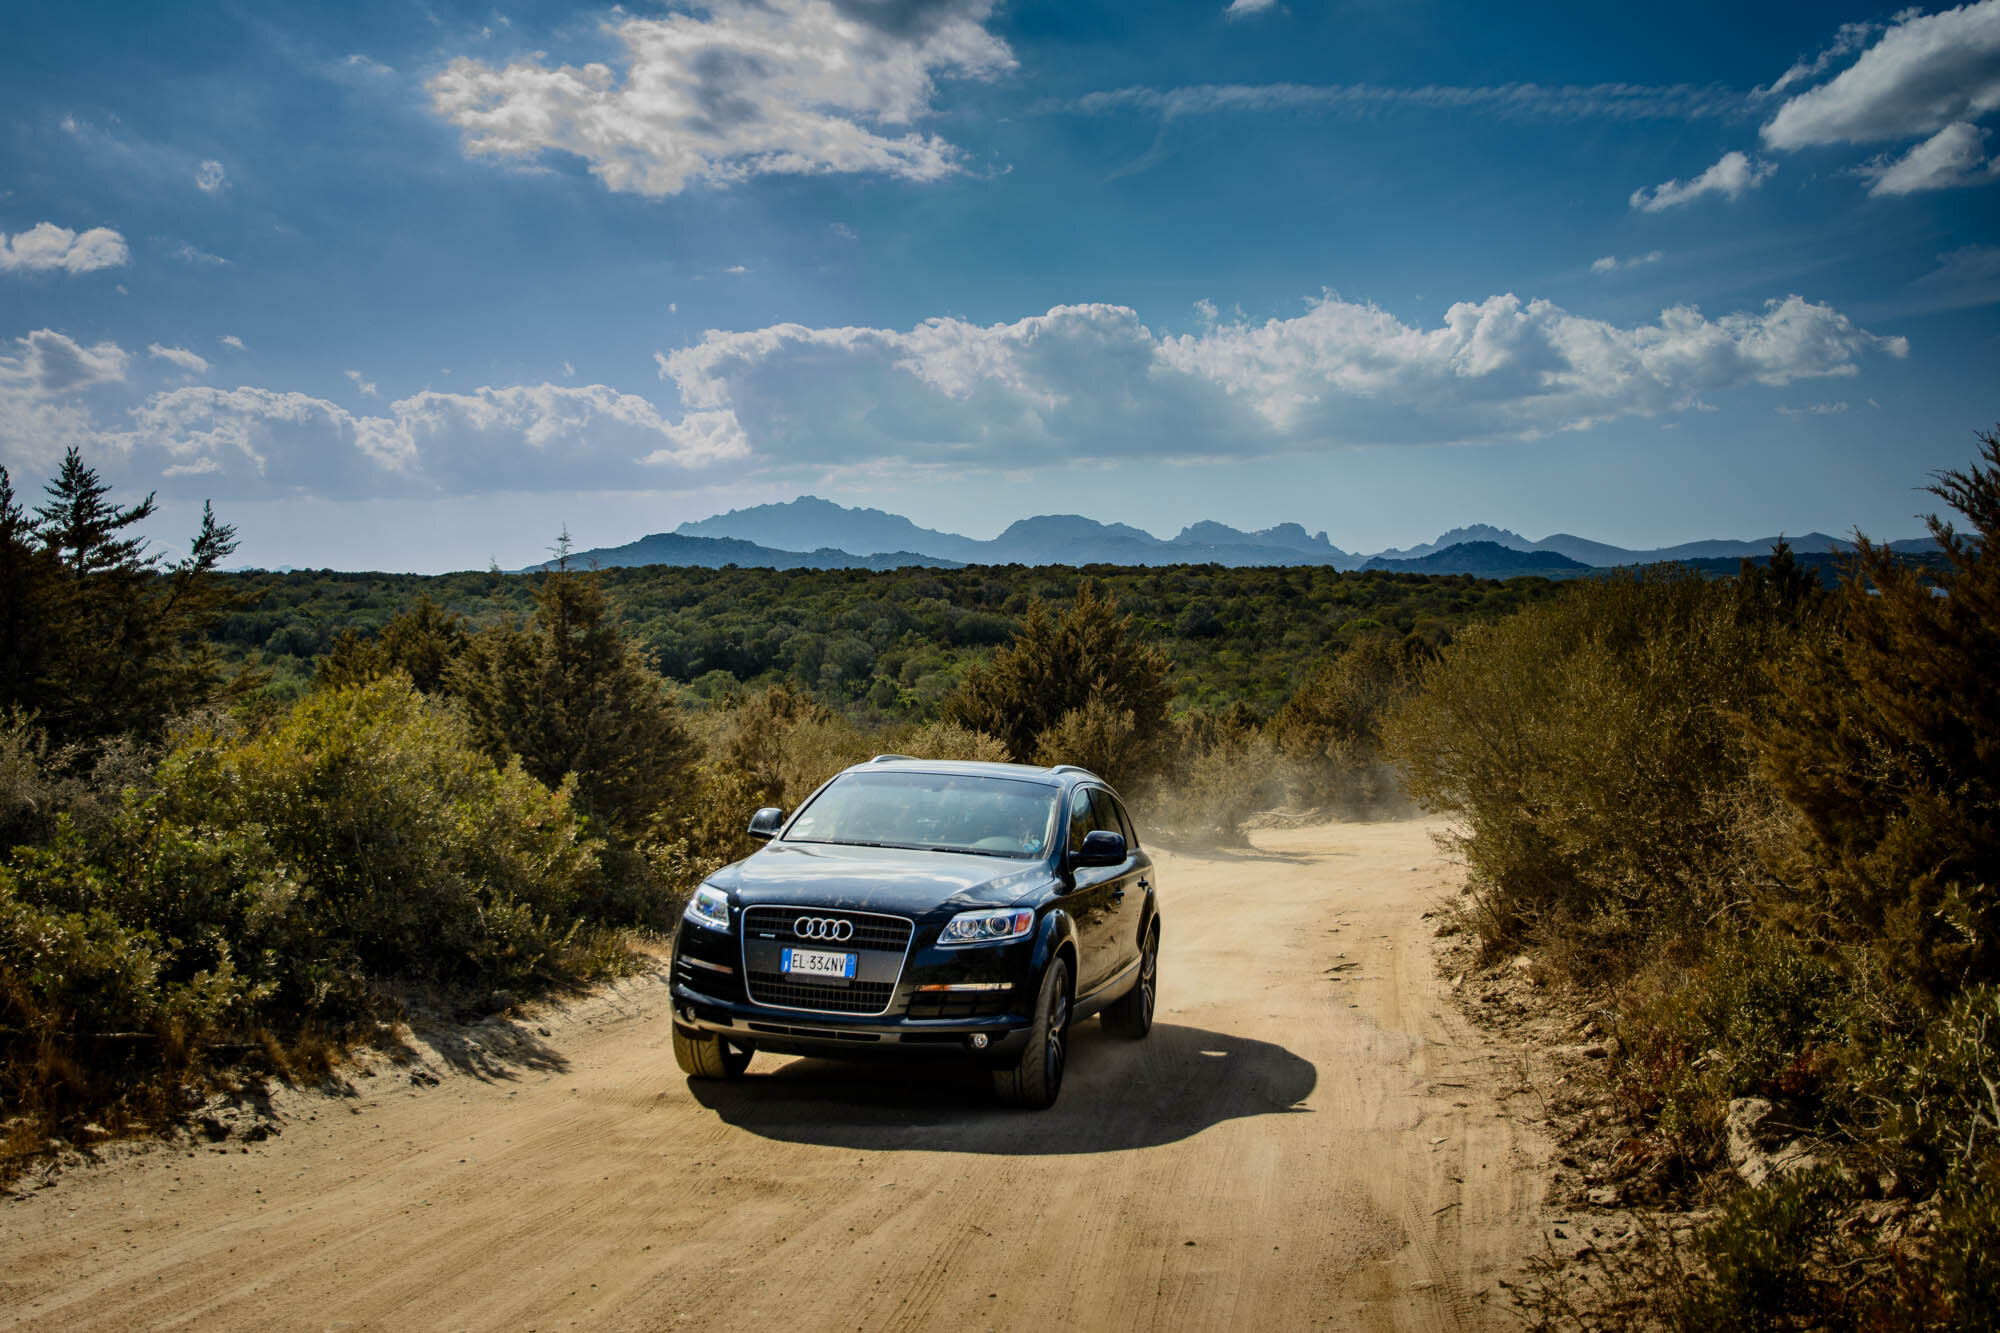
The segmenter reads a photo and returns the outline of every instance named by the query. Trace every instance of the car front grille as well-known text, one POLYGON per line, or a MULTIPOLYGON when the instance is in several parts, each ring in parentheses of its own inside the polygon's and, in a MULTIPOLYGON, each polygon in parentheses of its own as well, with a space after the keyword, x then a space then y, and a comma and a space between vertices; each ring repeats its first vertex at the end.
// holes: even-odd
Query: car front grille
POLYGON ((855 982, 840 986, 802 982, 796 978, 777 973, 753 971, 748 974, 751 998, 762 1004, 826 1012, 874 1015, 886 1009, 895 989, 894 983, 855 982))
POLYGON ((879 950, 901 953, 908 947, 913 928, 910 921, 901 917, 817 908, 754 906, 744 910, 744 928, 746 933, 760 938, 769 937, 782 944, 857 951, 879 950), (820 920, 846 921, 854 927, 852 938, 836 942, 798 936, 793 924, 802 917, 820 920))
POLYGON ((782 907, 763 905, 746 908, 743 917, 745 980, 748 997, 758 1004, 810 1011, 871 1016, 885 1013, 891 1004, 913 934, 913 922, 903 917, 816 907, 782 907), (790 946, 858 954, 860 965, 856 979, 840 984, 776 971, 777 949, 790 946), (800 918, 848 923, 854 930, 849 938, 836 941, 799 935, 793 925, 800 918))

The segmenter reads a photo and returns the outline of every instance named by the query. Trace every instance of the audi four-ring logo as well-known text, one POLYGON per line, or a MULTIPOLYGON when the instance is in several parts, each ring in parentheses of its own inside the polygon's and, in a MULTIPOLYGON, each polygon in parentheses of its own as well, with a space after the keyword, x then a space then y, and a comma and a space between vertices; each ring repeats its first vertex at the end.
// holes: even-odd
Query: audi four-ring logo
POLYGON ((850 939, 855 931, 852 921, 840 919, 800 916, 792 925, 797 938, 841 942, 850 939))

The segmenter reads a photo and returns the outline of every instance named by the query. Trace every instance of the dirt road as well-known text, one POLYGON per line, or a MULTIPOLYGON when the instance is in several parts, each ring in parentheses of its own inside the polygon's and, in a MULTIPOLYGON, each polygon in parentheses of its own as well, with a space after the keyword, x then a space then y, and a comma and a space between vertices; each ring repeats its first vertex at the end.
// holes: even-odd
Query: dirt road
POLYGON ((1041 1115, 990 1108, 980 1082, 759 1055, 744 1083, 690 1087, 673 1065, 664 985, 651 973, 540 1018, 490 1023, 417 1054, 432 1073, 381 1062, 350 1098, 288 1097, 279 1138, 150 1151, 77 1171, 0 1206, 0 1325, 58 1328, 996 1328, 1511 1328, 1498 1282, 1539 1246, 1544 1143, 1508 1110, 1517 1059, 1456 1017, 1433 970, 1430 909, 1452 882, 1420 822, 1263 831, 1252 853, 1161 857, 1165 930, 1159 1024, 1138 1044, 1080 1027, 1060 1105, 1041 1115))

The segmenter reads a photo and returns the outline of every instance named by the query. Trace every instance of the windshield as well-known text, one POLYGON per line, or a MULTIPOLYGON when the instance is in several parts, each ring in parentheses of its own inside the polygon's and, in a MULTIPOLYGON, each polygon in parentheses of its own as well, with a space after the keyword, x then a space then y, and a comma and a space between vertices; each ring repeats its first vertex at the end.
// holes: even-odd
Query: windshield
POLYGON ((784 835, 784 841, 912 848, 1023 858, 1040 857, 1053 837, 1058 790, 1036 783, 994 777, 908 772, 859 772, 841 775, 798 815, 784 835))

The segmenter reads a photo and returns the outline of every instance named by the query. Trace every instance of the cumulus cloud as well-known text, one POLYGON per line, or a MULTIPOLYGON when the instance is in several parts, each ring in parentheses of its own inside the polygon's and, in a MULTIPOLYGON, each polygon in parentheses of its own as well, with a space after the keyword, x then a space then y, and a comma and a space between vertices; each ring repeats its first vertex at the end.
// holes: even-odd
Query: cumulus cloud
POLYGON ((1741 151, 1730 151, 1695 179, 1685 182, 1672 179, 1650 189, 1642 188, 1633 192, 1629 200, 1630 208, 1655 214, 1711 194, 1720 194, 1732 200, 1761 185, 1775 170, 1775 165, 1751 160, 1741 151))
POLYGON ((129 361, 128 353, 108 340, 86 348, 62 333, 44 328, 14 340, 15 355, 0 355, 0 391, 38 396, 51 396, 71 393, 100 384, 122 380, 129 361))
POLYGON ((78 233, 50 222, 44 222, 11 237, 0 232, 0 271, 62 271, 74 274, 125 265, 130 258, 125 238, 116 230, 100 227, 78 233))
POLYGON ((623 47, 623 72, 602 63, 551 67, 538 55, 500 67, 460 57, 428 82, 434 112, 460 129, 467 153, 525 160, 548 150, 575 154, 611 190, 658 197, 677 194, 693 183, 726 184, 763 174, 877 173, 917 180, 933 180, 957 170, 958 152, 941 138, 909 128, 929 112, 939 77, 991 78, 1015 66, 1010 48, 985 28, 994 0, 710 0, 703 15, 672 13, 656 18, 626 17, 612 30, 623 47))
POLYGON ((184 243, 172 252, 175 257, 190 265, 226 266, 230 261, 220 256, 203 251, 191 243, 184 243))
POLYGON ((235 335, 223 335, 219 341, 225 346, 237 350, 245 350, 245 345, 241 338, 235 335))
POLYGON ((1901 195, 1981 183, 2000 177, 2000 160, 1988 161, 1985 152, 1986 130, 1966 122, 1954 122, 1895 161, 1862 167, 1860 172, 1873 178, 1870 195, 1901 195))
POLYGON ((1848 68, 1827 83, 1788 99, 1761 129, 1762 141, 1770 148, 1792 150, 1814 145, 1879 142, 1933 135, 1955 122, 1975 120, 2000 107, 2000 0, 1985 0, 1926 16, 1909 10, 1848 68))
POLYGON ((1594 274, 1603 274, 1659 262, 1664 256, 1661 250, 1653 250, 1643 255, 1631 256, 1621 259, 1615 256, 1605 256, 1593 261, 1589 270, 1594 274))
POLYGON ((1267 12, 1276 7, 1276 0, 1232 0, 1225 11, 1225 17, 1233 20, 1248 17, 1267 12))
POLYGON ((364 378, 361 372, 350 368, 343 373, 353 383, 361 394, 368 397, 378 397, 378 389, 375 383, 364 378))
POLYGON ((86 347, 61 333, 45 328, 13 341, 14 354, 0 353, 0 462, 44 471, 70 445, 90 442, 94 425, 88 408, 75 399, 95 386, 123 381, 129 360, 128 354, 114 343, 102 342, 86 347))
POLYGON ((226 389, 196 385, 153 394, 131 410, 129 428, 97 430, 94 442, 156 469, 162 479, 199 478, 204 494, 245 496, 312 494, 347 496, 480 493, 539 488, 572 488, 584 479, 595 485, 657 484, 657 466, 700 467, 740 455, 739 443, 706 439, 701 426, 669 421, 648 400, 600 385, 569 387, 546 384, 480 388, 466 395, 427 391, 390 403, 383 414, 360 414, 313 395, 248 386, 226 389))
POLYGON ((225 169, 218 160, 203 160, 196 171, 194 180, 198 188, 205 193, 214 194, 226 188, 228 182, 225 169))
POLYGON ((209 361, 185 347, 171 347, 155 342, 149 345, 148 352, 151 357, 168 361, 194 374, 205 374, 209 368, 209 361))
POLYGON ((1452 306, 1440 328, 1410 327, 1380 308, 1327 295, 1294 319, 1218 324, 1197 335, 1156 337, 1129 308, 1107 305, 1059 306, 1046 314, 992 327, 936 318, 910 329, 775 327, 739 333, 712 332, 696 345, 655 357, 685 409, 681 429, 772 461, 830 463, 891 459, 980 465, 1113 456, 1202 457, 1368 443, 1440 443, 1527 437, 1624 417, 1686 410, 1720 389, 1855 374, 1864 354, 1905 355, 1902 339, 1875 337, 1830 308, 1794 297, 1711 321, 1689 306, 1668 309, 1655 324, 1623 328, 1506 294, 1452 306))

